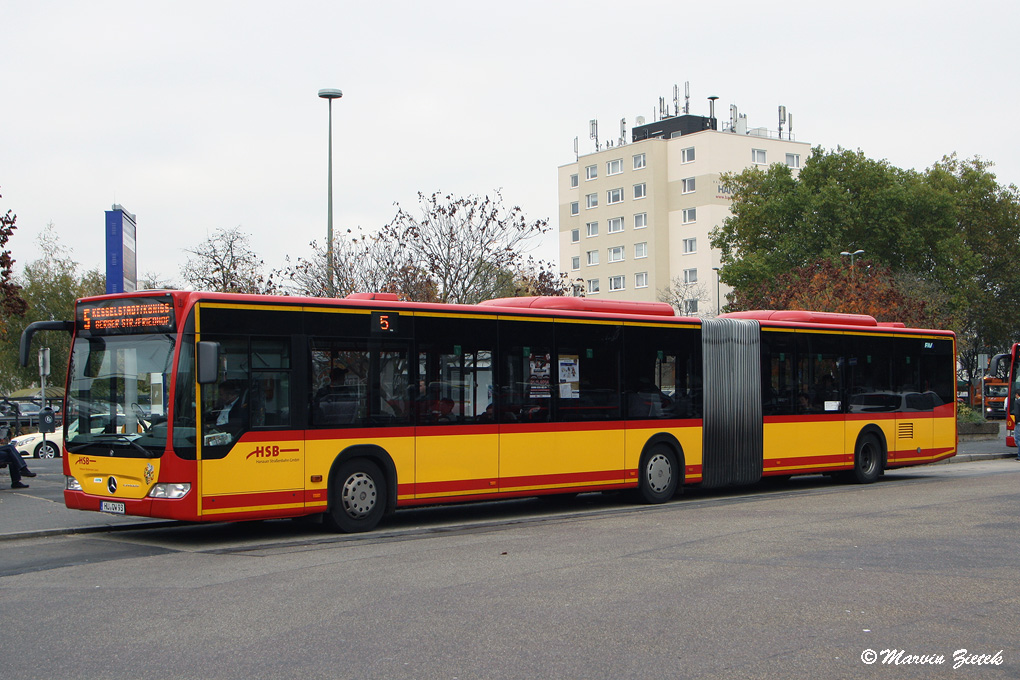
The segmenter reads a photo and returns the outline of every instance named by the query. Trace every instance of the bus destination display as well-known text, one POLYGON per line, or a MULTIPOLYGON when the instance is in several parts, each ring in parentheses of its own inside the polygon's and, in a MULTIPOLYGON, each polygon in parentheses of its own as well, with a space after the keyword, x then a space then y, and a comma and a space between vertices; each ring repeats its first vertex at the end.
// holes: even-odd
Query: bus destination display
POLYGON ((82 304, 78 307, 77 320, 78 330, 97 335, 127 333, 158 333, 173 332, 175 328, 175 316, 171 298, 167 297, 146 297, 142 298, 126 298, 82 304))

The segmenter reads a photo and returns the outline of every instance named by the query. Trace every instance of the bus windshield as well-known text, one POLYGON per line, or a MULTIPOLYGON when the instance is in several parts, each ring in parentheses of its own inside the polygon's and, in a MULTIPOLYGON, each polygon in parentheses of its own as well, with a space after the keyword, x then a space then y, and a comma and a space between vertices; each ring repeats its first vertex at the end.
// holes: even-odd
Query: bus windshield
POLYGON ((65 423, 65 441, 69 452, 86 454, 92 452, 106 456, 131 457, 159 457, 167 444, 166 406, 167 397, 165 388, 169 383, 175 341, 172 335, 161 334, 120 336, 76 337, 72 351, 65 423))

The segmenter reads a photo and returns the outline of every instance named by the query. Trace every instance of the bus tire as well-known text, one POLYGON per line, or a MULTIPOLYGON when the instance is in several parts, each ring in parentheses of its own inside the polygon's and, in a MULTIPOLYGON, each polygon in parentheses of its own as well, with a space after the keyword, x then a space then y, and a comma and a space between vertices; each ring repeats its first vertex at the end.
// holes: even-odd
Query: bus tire
POLYGON ((876 481, 882 471, 882 447, 877 438, 872 434, 864 434, 858 439, 855 449, 854 468, 848 476, 850 481, 861 484, 867 484, 876 481))
POLYGON ((676 492, 679 482, 679 467, 675 452, 668 446, 664 444, 658 444, 651 447, 642 458, 639 470, 639 482, 638 493, 641 500, 646 503, 651 504, 663 503, 671 499, 676 492))
POLYGON ((325 517, 327 523, 332 529, 347 533, 367 532, 375 528, 383 516, 385 510, 387 493, 386 480, 380 468, 372 461, 362 458, 357 458, 342 463, 336 470, 333 481, 330 507, 325 517))

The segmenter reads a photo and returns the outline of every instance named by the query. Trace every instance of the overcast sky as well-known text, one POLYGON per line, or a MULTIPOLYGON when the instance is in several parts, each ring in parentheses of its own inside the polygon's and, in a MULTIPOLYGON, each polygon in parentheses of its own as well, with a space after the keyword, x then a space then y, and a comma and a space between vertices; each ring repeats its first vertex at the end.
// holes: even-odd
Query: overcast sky
MULTIPOLYGON (((690 82, 691 113, 708 115, 707 96, 718 95, 717 118, 728 120, 730 103, 747 114, 749 127, 776 128, 779 104, 793 114, 795 139, 828 148, 848 147, 900 167, 923 170, 951 152, 993 160, 1001 184, 1020 184, 1020 89, 1018 82, 1020 2, 789 2, 591 1, 277 2, 155 2, 6 0, 0 49, 0 211, 14 210, 19 229, 8 245, 20 267, 39 256, 36 235, 49 222, 83 266, 104 268, 104 212, 117 202, 137 215, 139 271, 179 280, 186 247, 195 247, 217 228, 241 226, 270 267, 310 254, 309 241, 324 242, 326 229, 327 103, 316 96, 319 88, 341 88, 344 97, 334 103, 334 227, 374 230, 394 217, 396 202, 411 209, 419 191, 482 195, 501 188, 506 202, 557 226, 556 168, 572 160, 575 135, 582 154, 594 151, 587 122, 597 117, 603 139, 617 136, 620 118, 652 117, 660 96, 672 102, 673 86, 690 82)), ((535 255, 556 258, 552 236, 535 255)))

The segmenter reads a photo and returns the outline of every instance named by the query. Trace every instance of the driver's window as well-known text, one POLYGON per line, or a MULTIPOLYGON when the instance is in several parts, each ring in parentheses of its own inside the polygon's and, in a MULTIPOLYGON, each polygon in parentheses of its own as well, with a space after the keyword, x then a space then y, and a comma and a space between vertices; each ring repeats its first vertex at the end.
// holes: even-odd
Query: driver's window
POLYGON ((233 444, 249 426, 249 375, 247 339, 231 338, 220 341, 220 361, 218 382, 202 386, 202 417, 203 445, 207 447, 223 446, 233 444))

